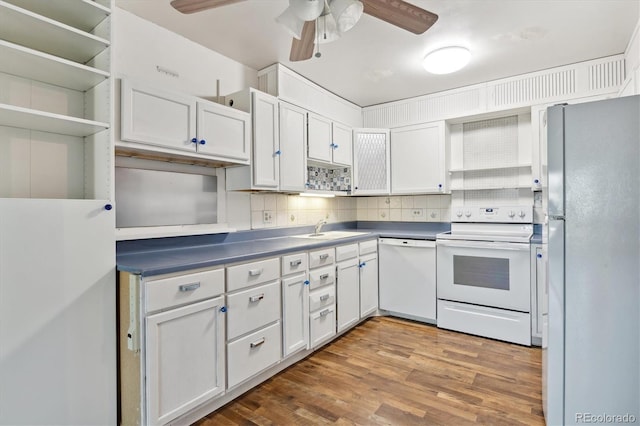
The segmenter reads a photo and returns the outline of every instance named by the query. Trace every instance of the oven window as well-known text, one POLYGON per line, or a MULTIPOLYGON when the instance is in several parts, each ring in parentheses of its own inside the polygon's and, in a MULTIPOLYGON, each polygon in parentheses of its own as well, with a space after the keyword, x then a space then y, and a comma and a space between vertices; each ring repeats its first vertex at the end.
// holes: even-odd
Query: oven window
POLYGON ((504 258, 482 257, 453 255, 454 284, 502 290, 509 290, 509 259, 504 258))

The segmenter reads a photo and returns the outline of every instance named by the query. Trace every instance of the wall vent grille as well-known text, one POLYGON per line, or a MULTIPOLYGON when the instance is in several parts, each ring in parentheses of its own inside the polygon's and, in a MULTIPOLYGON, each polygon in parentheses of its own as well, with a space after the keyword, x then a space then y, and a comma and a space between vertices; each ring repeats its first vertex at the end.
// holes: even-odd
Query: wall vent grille
POLYGON ((518 79, 495 85, 494 91, 495 97, 495 106, 526 103, 530 101, 569 95, 575 93, 576 89, 576 83, 575 70, 571 69, 557 72, 518 79))
POLYGON ((619 59, 619 60, 600 63, 591 65, 589 68, 589 86, 590 90, 600 90, 610 88, 615 88, 621 85, 625 79, 625 66, 624 59, 619 59))

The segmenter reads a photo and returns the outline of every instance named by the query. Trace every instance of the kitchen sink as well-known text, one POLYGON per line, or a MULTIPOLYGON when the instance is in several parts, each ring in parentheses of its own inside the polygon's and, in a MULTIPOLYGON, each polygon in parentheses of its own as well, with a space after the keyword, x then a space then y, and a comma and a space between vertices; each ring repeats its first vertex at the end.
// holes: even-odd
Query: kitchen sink
POLYGON ((329 231, 327 232, 323 232, 316 234, 311 234, 293 235, 292 238, 300 238, 320 240, 332 240, 351 237, 368 234, 367 232, 345 231, 329 231))

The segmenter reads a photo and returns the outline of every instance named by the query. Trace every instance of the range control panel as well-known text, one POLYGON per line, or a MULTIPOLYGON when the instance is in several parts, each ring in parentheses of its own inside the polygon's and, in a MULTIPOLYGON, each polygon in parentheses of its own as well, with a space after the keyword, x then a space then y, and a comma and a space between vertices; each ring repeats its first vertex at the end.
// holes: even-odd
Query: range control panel
POLYGON ((479 207, 475 206, 455 207, 452 208, 451 219, 452 222, 478 222, 501 223, 533 223, 533 206, 520 206, 493 206, 479 207))

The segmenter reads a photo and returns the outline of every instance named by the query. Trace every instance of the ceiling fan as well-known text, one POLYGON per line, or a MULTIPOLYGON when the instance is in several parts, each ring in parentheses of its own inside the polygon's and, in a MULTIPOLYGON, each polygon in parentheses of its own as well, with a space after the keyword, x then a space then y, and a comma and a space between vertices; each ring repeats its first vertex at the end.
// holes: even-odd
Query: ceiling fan
MULTIPOLYGON (((289 7, 275 20, 286 28, 293 36, 290 57, 290 61, 302 61, 312 57, 316 45, 336 40, 340 35, 354 26, 363 13, 370 15, 415 34, 422 34, 434 24, 438 19, 437 15, 414 5, 403 0, 289 0, 289 7)), ((172 0, 171 4, 174 8, 182 13, 189 14, 240 2, 246 0, 172 0)), ((318 49, 316 57, 321 56, 318 49)))

